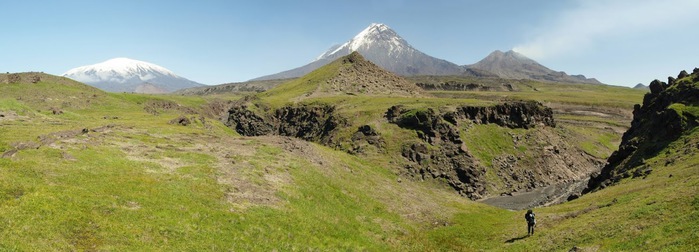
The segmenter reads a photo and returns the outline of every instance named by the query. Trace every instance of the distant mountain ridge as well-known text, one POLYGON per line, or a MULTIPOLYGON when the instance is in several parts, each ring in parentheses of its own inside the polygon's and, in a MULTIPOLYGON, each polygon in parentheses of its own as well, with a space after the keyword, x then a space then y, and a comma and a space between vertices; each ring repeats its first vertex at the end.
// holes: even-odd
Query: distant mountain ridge
POLYGON ((185 88, 205 86, 204 85, 179 76, 165 68, 151 63, 125 58, 115 58, 96 64, 78 67, 67 71, 62 76, 70 78, 101 89, 106 91, 115 92, 156 93, 166 93, 185 88))
POLYGON ((304 75, 341 57, 348 55, 354 51, 358 52, 366 59, 382 68, 402 76, 431 75, 458 75, 480 77, 497 77, 509 79, 526 79, 556 82, 602 84, 594 78, 587 78, 582 75, 569 75, 565 73, 552 70, 521 54, 511 51, 505 52, 495 51, 482 60, 474 64, 460 66, 448 61, 430 56, 414 48, 393 30, 385 24, 373 23, 350 40, 343 44, 334 46, 323 53, 310 63, 300 67, 274 74, 259 77, 251 80, 266 80, 296 78, 304 75))
POLYGON ((373 23, 350 40, 343 44, 334 46, 319 56, 312 62, 304 66, 275 74, 260 77, 252 80, 261 80, 293 78, 302 76, 341 57, 346 56, 355 51, 359 52, 363 57, 384 69, 399 75, 457 75, 462 74, 466 71, 461 66, 447 61, 430 56, 414 48, 405 40, 389 27, 384 24, 373 23))
POLYGON ((484 70, 492 73, 502 78, 511 79, 528 79, 544 81, 601 84, 603 84, 594 78, 587 78, 583 75, 569 75, 564 72, 559 72, 552 70, 525 56, 512 50, 505 52, 496 50, 480 61, 474 64, 465 66, 467 67, 484 70))
POLYGON ((649 86, 647 86, 641 83, 636 84, 633 88, 636 89, 649 89, 649 86))

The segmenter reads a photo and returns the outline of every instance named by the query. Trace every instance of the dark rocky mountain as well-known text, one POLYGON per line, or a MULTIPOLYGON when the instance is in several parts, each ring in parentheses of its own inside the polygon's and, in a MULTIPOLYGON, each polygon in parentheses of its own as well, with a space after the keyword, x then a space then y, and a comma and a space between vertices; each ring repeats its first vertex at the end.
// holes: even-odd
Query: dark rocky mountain
MULTIPOLYGON (((652 172, 651 166, 647 164, 645 160, 658 154, 679 138, 699 126, 699 108, 694 104, 699 104, 699 68, 695 68, 691 75, 684 71, 679 74, 677 78, 668 77, 668 83, 657 80, 652 81, 649 86, 650 92, 645 95, 642 105, 635 104, 631 126, 624 134, 619 149, 608 158, 606 166, 602 170, 600 175, 590 180, 587 191, 593 191, 616 183, 624 178, 644 176, 652 172)), ((685 150, 685 154, 696 149, 696 146, 689 146, 685 150)), ((696 143, 684 143, 692 145, 696 143)))
POLYGON ((542 81, 570 83, 579 83, 602 84, 594 78, 587 78, 582 75, 569 75, 564 72, 560 72, 552 70, 525 56, 512 50, 505 52, 496 50, 480 61, 472 65, 464 66, 470 69, 477 69, 489 72, 494 74, 501 78, 510 79, 528 79, 542 81))
POLYGON ((204 85, 179 76, 167 69, 151 63, 125 58, 116 58, 101 63, 74 68, 61 75, 69 78, 101 89, 106 91, 115 92, 158 93, 166 93, 185 88, 200 87, 204 85))
MULTIPOLYGON (((299 77, 335 60, 356 51, 360 53, 368 60, 383 68, 396 74, 408 76, 413 75, 449 75, 472 74, 456 64, 430 56, 414 48, 394 31, 386 25, 382 24, 372 24, 362 31, 349 41, 341 45, 332 47, 312 62, 304 66, 275 74, 264 76, 253 80, 258 80, 281 79, 299 77)), ((474 72, 477 74, 486 74, 488 73, 474 72)))

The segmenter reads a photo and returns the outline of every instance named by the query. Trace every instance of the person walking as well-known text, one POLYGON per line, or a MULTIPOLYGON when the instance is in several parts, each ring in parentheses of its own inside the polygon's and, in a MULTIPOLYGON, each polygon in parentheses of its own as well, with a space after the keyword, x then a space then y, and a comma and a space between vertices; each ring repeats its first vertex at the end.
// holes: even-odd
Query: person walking
POLYGON ((534 234, 534 228, 536 224, 535 215, 531 209, 529 209, 525 215, 525 218, 527 222, 528 228, 528 234, 529 236, 534 234))

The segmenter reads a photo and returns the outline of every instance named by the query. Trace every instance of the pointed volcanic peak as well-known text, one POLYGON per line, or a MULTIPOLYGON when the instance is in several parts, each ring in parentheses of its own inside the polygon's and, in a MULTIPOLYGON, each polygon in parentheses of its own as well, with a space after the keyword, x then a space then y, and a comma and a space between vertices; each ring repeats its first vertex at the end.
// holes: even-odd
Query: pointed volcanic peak
POLYGON ((641 83, 636 84, 633 88, 636 89, 648 90, 650 89, 649 86, 647 86, 641 83))
POLYGON ((203 84, 195 82, 179 76, 165 68, 151 63, 125 58, 115 58, 101 63, 74 68, 61 75, 87 84, 88 84, 106 91, 115 92, 158 93, 166 93, 185 88, 205 86, 203 84))
POLYGON ((314 70, 339 58, 350 54, 355 51, 359 52, 368 60, 383 68, 396 74, 405 76, 418 75, 454 75, 461 74, 465 71, 462 67, 450 62, 430 56, 415 49, 405 40, 387 25, 374 23, 362 31, 349 41, 341 45, 334 46, 319 56, 312 62, 304 66, 272 75, 264 76, 253 80, 260 80, 279 79, 300 77, 314 70))
POLYGON ((502 78, 511 79, 526 79, 544 81, 570 83, 579 83, 602 84, 594 78, 587 78, 582 75, 569 75, 564 72, 560 72, 552 70, 525 56, 512 50, 505 52, 496 50, 480 61, 472 65, 466 66, 469 68, 483 70, 497 75, 502 78))
POLYGON ((276 97, 285 101, 293 100, 297 101, 306 98, 346 95, 383 96, 413 97, 423 95, 422 90, 418 86, 411 82, 386 70, 367 60, 359 52, 354 52, 346 56, 340 58, 302 77, 280 85, 262 94, 263 97, 276 97))

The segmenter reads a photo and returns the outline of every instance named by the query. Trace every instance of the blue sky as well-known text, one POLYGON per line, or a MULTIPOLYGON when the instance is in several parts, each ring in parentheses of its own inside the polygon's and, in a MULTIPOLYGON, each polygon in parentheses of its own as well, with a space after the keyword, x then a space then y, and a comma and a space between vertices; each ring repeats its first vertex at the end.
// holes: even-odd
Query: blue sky
POLYGON ((699 66, 699 31, 699 0, 546 0, 518 1, 493 0, 431 1, 406 0, 270 1, 155 1, 37 1, 3 1, 0 20, 3 35, 0 41, 0 72, 40 71, 58 75, 72 68, 101 62, 116 57, 126 57, 158 64, 186 78, 208 84, 237 82, 298 67, 308 63, 334 44, 344 43, 372 23, 386 23, 416 48, 430 55, 462 65, 475 63, 495 50, 516 50, 552 69, 597 78, 604 83, 629 86, 667 77, 699 66))

